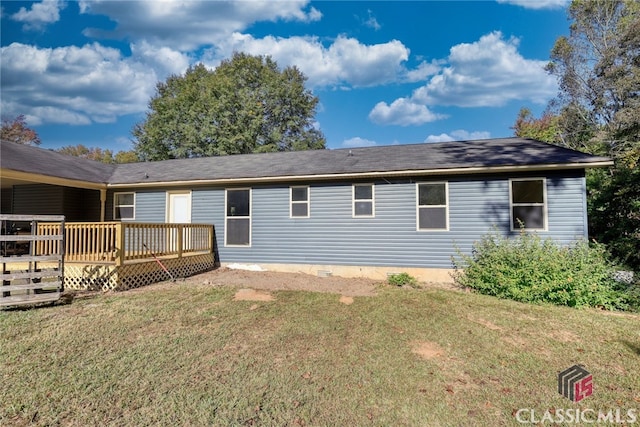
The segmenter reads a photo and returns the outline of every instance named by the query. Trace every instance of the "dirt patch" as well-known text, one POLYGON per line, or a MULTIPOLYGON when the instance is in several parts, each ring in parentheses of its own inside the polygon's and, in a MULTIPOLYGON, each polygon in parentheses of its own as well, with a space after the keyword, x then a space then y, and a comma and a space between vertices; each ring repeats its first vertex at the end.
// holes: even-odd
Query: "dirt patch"
POLYGON ((354 298, 350 296, 348 296, 342 295, 338 301, 346 305, 350 305, 353 304, 354 300, 354 298))
POLYGON ((415 341, 411 343, 412 352, 423 358, 428 359, 433 359, 444 356, 445 353, 443 349, 436 343, 428 341, 415 341))
MULTIPOLYGON (((288 273, 269 271, 256 271, 226 268, 219 268, 214 270, 189 277, 184 279, 180 278, 175 282, 165 281, 126 291, 131 293, 148 292, 161 289, 168 289, 184 283, 191 286, 229 286, 246 289, 262 290, 270 292, 286 290, 298 290, 314 292, 333 293, 346 297, 357 297, 376 296, 378 289, 382 286, 388 286, 384 281, 366 278, 347 278, 335 276, 323 277, 302 273, 288 273)), ((442 289, 460 291, 465 291, 457 286, 452 284, 433 282, 419 284, 421 290, 431 290, 442 289)), ((347 299, 340 301, 346 304, 347 299)))
POLYGON ((322 277, 300 273, 285 273, 265 271, 254 271, 221 268, 188 278, 184 282, 203 285, 236 286, 258 290, 269 291, 292 290, 301 290, 319 292, 336 293, 346 297, 365 296, 373 296, 377 294, 376 289, 380 282, 370 279, 362 278, 322 277))
POLYGON ((239 289, 234 296, 234 301, 273 301, 275 298, 270 294, 266 292, 262 292, 251 289, 239 289))

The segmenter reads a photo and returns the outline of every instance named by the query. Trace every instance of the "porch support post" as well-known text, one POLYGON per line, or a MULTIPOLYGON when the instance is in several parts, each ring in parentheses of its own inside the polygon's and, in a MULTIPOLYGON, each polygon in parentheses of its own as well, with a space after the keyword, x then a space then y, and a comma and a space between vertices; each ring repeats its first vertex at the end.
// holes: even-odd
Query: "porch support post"
POLYGON ((100 221, 103 222, 105 221, 106 199, 107 197, 107 190, 105 189, 100 189, 100 221))
POLYGON ((115 261, 116 267, 120 267, 124 264, 125 254, 125 224, 121 222, 116 224, 116 257, 115 261))

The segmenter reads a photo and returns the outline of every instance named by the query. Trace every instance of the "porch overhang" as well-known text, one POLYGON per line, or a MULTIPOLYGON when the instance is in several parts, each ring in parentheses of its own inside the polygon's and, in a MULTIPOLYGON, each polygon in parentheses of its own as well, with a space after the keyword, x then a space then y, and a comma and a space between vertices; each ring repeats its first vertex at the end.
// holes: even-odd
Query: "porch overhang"
POLYGON ((30 184, 46 184, 70 187, 94 190, 107 190, 107 184, 58 177, 54 176, 29 172, 25 172, 2 168, 4 169, 0 169, 1 184, 2 188, 10 188, 15 185, 30 184))

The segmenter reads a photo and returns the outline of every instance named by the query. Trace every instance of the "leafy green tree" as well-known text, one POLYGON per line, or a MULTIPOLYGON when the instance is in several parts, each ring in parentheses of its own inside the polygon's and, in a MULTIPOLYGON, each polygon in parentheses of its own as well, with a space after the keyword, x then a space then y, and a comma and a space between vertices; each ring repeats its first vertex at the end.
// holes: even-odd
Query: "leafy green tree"
POLYGON ((24 115, 20 115, 13 119, 3 119, 0 134, 0 139, 27 145, 40 145, 41 142, 37 132, 27 127, 24 115))
POLYGON ((627 163, 626 155, 628 151, 637 149, 640 139, 640 3, 633 0, 574 0, 568 9, 571 22, 570 35, 558 38, 551 52, 551 60, 546 69, 559 78, 560 94, 551 104, 562 118, 565 144, 571 147, 584 147, 591 153, 609 155, 624 166, 634 166, 627 163))
POLYGON ((137 155, 135 151, 131 150, 129 151, 119 151, 114 155, 114 159, 115 163, 121 164, 128 163, 132 163, 139 162, 140 160, 137 155))
POLYGON ((640 272, 640 132, 640 2, 629 0, 573 0, 568 10, 571 22, 569 35, 558 38, 553 48, 547 70, 558 77, 561 92, 551 103, 541 119, 534 119, 526 109, 521 111, 514 127, 517 135, 534 137, 592 154, 610 156, 616 165, 609 169, 590 170, 587 175, 589 226, 592 237, 608 246, 612 253, 619 261, 640 272))
POLYGON ((140 161, 134 151, 120 151, 114 155, 112 150, 106 149, 104 150, 98 147, 87 147, 82 144, 79 144, 74 146, 66 146, 55 150, 63 154, 87 159, 97 161, 108 164, 119 163, 130 163, 140 161))
POLYGON ((559 117, 549 112, 545 112, 540 119, 536 119, 528 108, 521 108, 513 128, 516 136, 526 138, 530 138, 554 144, 560 143, 560 122, 559 117))
POLYGON ((612 176, 605 171, 596 171, 588 175, 589 199, 588 208, 590 233, 599 241, 607 244, 611 253, 615 255, 619 262, 640 272, 640 168, 620 168, 612 176))
POLYGON ((231 59, 223 61, 215 70, 209 70, 202 63, 189 68, 184 75, 172 75, 164 82, 158 83, 155 96, 149 101, 149 110, 145 120, 134 127, 133 134, 136 139, 135 150, 142 159, 147 160, 211 156, 259 152, 319 149, 325 148, 325 139, 321 132, 314 128, 313 119, 318 100, 304 85, 306 78, 296 67, 286 67, 282 71, 270 57, 254 56, 236 52, 231 59))

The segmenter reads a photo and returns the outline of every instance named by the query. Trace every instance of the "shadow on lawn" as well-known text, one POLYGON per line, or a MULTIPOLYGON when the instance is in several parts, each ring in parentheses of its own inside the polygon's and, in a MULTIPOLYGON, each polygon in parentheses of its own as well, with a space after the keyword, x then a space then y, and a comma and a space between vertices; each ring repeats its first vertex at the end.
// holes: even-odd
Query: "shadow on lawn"
POLYGON ((631 350, 637 355, 640 356, 640 345, 624 340, 619 341, 621 342, 631 350))

